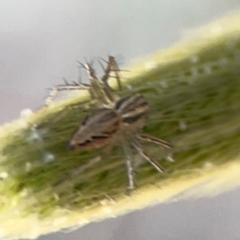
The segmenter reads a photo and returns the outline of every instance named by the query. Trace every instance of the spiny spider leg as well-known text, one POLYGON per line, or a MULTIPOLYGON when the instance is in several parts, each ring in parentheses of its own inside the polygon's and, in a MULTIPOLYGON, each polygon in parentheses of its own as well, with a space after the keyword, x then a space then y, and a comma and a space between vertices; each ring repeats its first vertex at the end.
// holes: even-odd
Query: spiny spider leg
MULTIPOLYGON (((108 80, 110 76, 111 69, 110 68, 110 62, 107 62, 107 65, 106 70, 104 67, 102 63, 100 63, 102 62, 98 60, 99 64, 104 72, 104 74, 101 79, 101 80, 104 85, 103 89, 105 92, 105 94, 114 90, 109 86, 108 81, 108 80)), ((114 101, 113 97, 112 99, 109 100, 114 101)))
MULTIPOLYGON (((119 69, 118 67, 117 60, 116 62, 115 57, 111 57, 114 59, 116 66, 116 68, 111 71, 120 72, 130 72, 130 70, 123 69, 119 69)), ((108 64, 108 63, 109 62, 104 59, 100 57, 99 59, 100 59, 104 62, 108 64)), ((100 62, 99 60, 99 62, 104 72, 104 67, 103 66, 100 62)))
POLYGON ((173 145, 164 140, 157 138, 147 134, 137 134, 137 138, 144 141, 152 142, 156 144, 160 145, 166 148, 173 148, 173 145))
POLYGON ((44 107, 48 106, 56 96, 57 95, 59 91, 74 90, 89 90, 91 86, 92 85, 86 84, 85 84, 73 82, 73 84, 70 84, 64 79, 65 84, 63 85, 56 85, 50 92, 48 97, 46 98, 44 107))
POLYGON ((139 143, 136 142, 138 141, 132 141, 131 143, 134 148, 149 162, 160 172, 163 173, 164 171, 163 167, 153 158, 147 153, 139 143))
POLYGON ((92 99, 99 99, 99 102, 101 102, 103 106, 108 105, 112 103, 116 100, 117 96, 114 96, 110 87, 107 81, 109 77, 110 72, 114 70, 118 83, 119 89, 121 89, 121 84, 120 77, 117 71, 120 71, 114 58, 115 57, 109 56, 109 60, 106 69, 104 69, 104 76, 100 79, 98 79, 92 66, 92 63, 86 61, 86 63, 84 64, 78 61, 78 62, 82 68, 83 67, 87 72, 90 80, 90 84, 82 83, 81 81, 70 83, 72 84, 69 83, 64 79, 65 84, 55 86, 50 92, 48 97, 46 98, 45 103, 43 107, 45 107, 49 105, 53 100, 55 98, 59 91, 74 90, 88 90, 92 99))
MULTIPOLYGON (((120 78, 119 73, 121 70, 119 68, 117 63, 116 62, 115 58, 113 56, 109 56, 108 58, 106 70, 105 68, 104 72, 105 72, 102 78, 103 83, 104 83, 110 87, 107 82, 107 81, 109 77, 109 75, 111 71, 115 73, 115 77, 117 81, 119 91, 120 90, 122 89, 121 82, 120 78)), ((101 58, 100 59, 102 60, 106 62, 106 61, 101 58)))
POLYGON ((92 89, 89 90, 90 94, 92 98, 97 98, 97 96, 101 96, 101 89, 99 81, 95 74, 95 72, 93 68, 91 67, 90 63, 87 63, 83 64, 79 62, 81 65, 82 66, 84 67, 88 74, 88 76, 90 80, 90 84, 92 88, 92 89))
POLYGON ((107 63, 107 67, 106 68, 99 62, 104 71, 104 74, 100 81, 97 77, 96 78, 95 72, 92 67, 89 63, 85 64, 80 63, 87 71, 90 79, 91 81, 92 86, 99 97, 100 96, 104 96, 106 97, 104 100, 105 104, 113 103, 116 99, 116 96, 114 96, 113 91, 109 85, 108 82, 108 80, 110 76, 110 72, 114 72, 116 76, 118 84, 119 90, 121 89, 121 81, 118 72, 119 71, 118 66, 114 58, 115 57, 109 56, 109 59, 107 63))
POLYGON ((98 78, 96 77, 94 69, 93 69, 89 63, 85 63, 87 64, 80 64, 87 70, 91 83, 90 94, 92 98, 97 98, 101 99, 101 103, 103 103, 103 105, 107 105, 113 102, 114 101, 114 97, 112 96, 111 89, 108 88, 107 82, 102 85, 98 78))
POLYGON ((95 71, 91 65, 92 65, 92 64, 88 62, 84 63, 84 64, 79 61, 77 61, 80 65, 82 67, 86 70, 87 70, 88 75, 90 79, 90 81, 94 80, 98 80, 95 74, 95 71))
POLYGON ((118 85, 118 89, 120 90, 122 89, 121 84, 121 80, 118 72, 120 72, 120 71, 114 57, 112 56, 108 56, 108 61, 106 61, 101 58, 100 59, 107 63, 107 65, 105 69, 103 65, 100 61, 98 61, 104 72, 104 74, 101 78, 101 83, 103 83, 103 85, 102 89, 103 89, 105 95, 109 98, 110 102, 114 102, 116 99, 113 97, 112 92, 113 91, 111 87, 109 86, 108 81, 109 77, 113 77, 109 75, 111 74, 109 73, 113 72, 115 73, 115 77, 117 80, 118 85))
POLYGON ((134 181, 134 172, 132 164, 132 158, 131 153, 129 147, 130 146, 127 146, 125 141, 124 140, 123 138, 122 142, 123 148, 125 155, 125 159, 126 167, 127 171, 128 183, 126 191, 127 196, 128 195, 130 194, 133 189, 134 191, 135 186, 134 181))

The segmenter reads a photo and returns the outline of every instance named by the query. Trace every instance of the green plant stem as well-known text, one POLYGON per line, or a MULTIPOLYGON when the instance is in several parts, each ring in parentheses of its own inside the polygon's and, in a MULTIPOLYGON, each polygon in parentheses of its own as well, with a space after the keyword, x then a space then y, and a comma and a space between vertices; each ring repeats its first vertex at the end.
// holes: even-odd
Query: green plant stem
POLYGON ((38 111, 28 118, 21 119, 5 125, 0 128, 1 149, 0 156, 1 177, 0 188, 1 197, 0 202, 0 225, 4 231, 0 237, 17 238, 35 237, 39 235, 75 225, 81 226, 92 221, 117 215, 152 204, 194 196, 198 197, 204 195, 210 196, 239 186, 240 163, 239 158, 240 126, 240 37, 239 18, 235 16, 227 20, 217 22, 221 27, 221 31, 214 34, 205 29, 206 37, 183 42, 171 48, 152 55, 131 68, 131 72, 123 75, 129 79, 125 83, 124 90, 118 93, 122 96, 131 95, 137 93, 143 94, 149 102, 150 108, 144 132, 169 141, 175 145, 175 149, 172 155, 175 162, 168 162, 163 158, 168 155, 152 144, 145 146, 149 153, 158 157, 167 172, 161 175, 148 163, 144 161, 139 161, 139 156, 134 153, 135 162, 138 162, 136 177, 137 189, 130 197, 125 196, 126 178, 126 171, 124 163, 124 154, 121 146, 116 146, 106 158, 92 167, 57 186, 54 183, 73 170, 100 154, 102 150, 69 152, 65 147, 72 132, 91 109, 86 104, 80 108, 70 110, 56 122, 51 123, 51 119, 65 106, 81 100, 87 96, 76 97, 54 104, 47 109, 38 111), (46 123, 41 131, 37 130, 34 125, 46 123), (26 231, 34 227, 35 231, 26 231), (13 221, 16 227, 12 228, 13 221))

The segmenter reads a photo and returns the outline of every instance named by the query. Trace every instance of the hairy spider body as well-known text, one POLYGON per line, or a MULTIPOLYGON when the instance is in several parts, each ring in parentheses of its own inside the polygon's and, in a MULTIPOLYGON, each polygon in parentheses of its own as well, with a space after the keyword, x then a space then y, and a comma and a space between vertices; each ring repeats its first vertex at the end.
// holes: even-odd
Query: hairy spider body
MULTIPOLYGON (((113 145, 120 142, 123 147, 126 156, 125 160, 128 178, 127 193, 129 193, 135 188, 133 166, 132 162, 131 147, 136 150, 150 163, 160 172, 163 172, 163 167, 143 149, 139 141, 148 141, 170 149, 174 147, 171 144, 161 139, 142 133, 142 129, 145 124, 147 112, 149 108, 149 105, 147 101, 142 95, 138 94, 121 98, 118 97, 109 86, 108 80, 112 71, 115 75, 119 90, 121 89, 121 83, 119 75, 119 69, 114 57, 109 56, 107 66, 104 70, 104 75, 100 78, 96 77, 95 72, 90 63, 83 64, 79 64, 86 69, 90 80, 90 84, 77 83, 62 85, 58 85, 52 92, 46 102, 47 104, 54 98, 58 91, 65 90, 74 90, 78 89, 83 90, 88 90, 92 99, 95 99, 100 107, 87 116, 83 120, 72 134, 68 143, 68 148, 72 150, 88 150, 102 148, 104 153, 109 152, 113 145)), ((55 186, 72 176, 81 173, 98 162, 104 157, 96 157, 73 171, 66 177, 54 184, 55 186)))

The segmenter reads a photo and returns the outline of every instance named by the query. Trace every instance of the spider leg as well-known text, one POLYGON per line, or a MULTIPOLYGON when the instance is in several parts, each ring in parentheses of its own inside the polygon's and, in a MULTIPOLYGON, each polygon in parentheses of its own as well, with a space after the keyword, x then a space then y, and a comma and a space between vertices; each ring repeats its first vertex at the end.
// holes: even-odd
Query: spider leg
POLYGON ((152 136, 147 134, 138 134, 137 137, 139 139, 145 141, 153 142, 154 143, 162 146, 166 148, 171 148, 169 149, 173 148, 173 145, 166 141, 152 136))
MULTIPOLYGON (((104 93, 108 98, 110 101, 110 103, 112 103, 116 100, 115 99, 112 93, 113 91, 111 87, 109 86, 108 81, 108 80, 110 76, 110 72, 115 70, 111 68, 114 60, 114 57, 110 56, 108 58, 107 65, 105 69, 104 68, 100 61, 99 62, 100 66, 102 67, 104 71, 104 75, 102 76, 101 80, 103 84, 103 89, 104 93)), ((118 75, 118 81, 120 81, 120 77, 119 77, 118 73, 114 73, 118 75)), ((104 61, 106 62, 105 59, 104 61)), ((101 60, 103 60, 102 58, 101 60)))
POLYGON ((64 79, 65 84, 61 85, 56 85, 50 92, 48 96, 45 100, 45 104, 40 108, 46 107, 51 103, 58 93, 58 92, 62 91, 77 90, 87 90, 91 87, 90 86, 89 84, 85 84, 73 82, 73 84, 70 84, 64 79))
MULTIPOLYGON (((104 74, 101 79, 102 83, 104 84, 103 89, 104 93, 107 95, 111 102, 115 101, 114 100, 114 99, 111 94, 112 90, 113 91, 111 87, 110 87, 108 83, 108 78, 109 80, 110 75, 109 75, 111 71, 110 61, 108 61, 108 62, 104 60, 107 64, 106 70, 104 67, 102 63, 98 59, 99 64, 103 70, 104 72, 104 74)), ((103 60, 102 58, 101 60, 103 60)))
POLYGON ((78 61, 79 64, 85 69, 86 69, 87 72, 90 80, 91 81, 95 80, 99 81, 98 80, 96 76, 95 71, 91 65, 91 64, 87 62, 87 63, 84 64, 78 61))
MULTIPOLYGON (((91 63, 88 63, 88 62, 84 64, 78 61, 81 67, 82 67, 87 70, 87 71, 91 84, 86 84, 81 82, 81 81, 70 84, 64 79, 65 84, 55 86, 50 92, 48 96, 45 100, 45 104, 41 107, 40 108, 46 107, 50 104, 60 91, 77 90, 88 90, 92 99, 96 99, 97 98, 102 100, 100 100, 103 104, 107 104, 112 103, 116 100, 112 93, 112 90, 109 85, 107 81, 110 76, 110 72, 112 71, 116 74, 115 78, 117 79, 119 89, 121 89, 121 84, 120 77, 118 73, 119 69, 114 57, 110 56, 109 56, 106 69, 104 69, 104 75, 101 80, 103 82, 103 86, 101 86, 101 83, 97 77, 91 63)), ((104 68, 102 64, 100 63, 101 67, 104 68)))
POLYGON ((112 59, 112 63, 113 69, 111 70, 115 73, 115 77, 117 81, 119 91, 120 90, 122 90, 121 81, 119 73, 121 71, 118 66, 117 61, 116 63, 115 58, 112 59))
MULTIPOLYGON (((111 73, 112 61, 113 57, 111 56, 109 56, 108 59, 108 61, 105 61, 107 64, 106 68, 104 69, 102 64, 100 64, 104 70, 104 74, 101 79, 103 83, 107 84, 109 86, 107 82, 109 77, 110 71, 111 73)), ((101 60, 103 60, 102 57, 101 60)))
POLYGON ((95 98, 97 96, 95 95, 100 96, 101 96, 101 91, 100 91, 101 89, 99 81, 97 77, 96 76, 95 71, 92 67, 90 63, 86 63, 84 64, 78 61, 79 64, 87 71, 89 79, 91 84, 90 83, 91 88, 90 89, 90 93, 91 97, 95 98))
POLYGON ((127 146, 125 141, 123 139, 122 143, 124 151, 126 158, 125 162, 126 162, 127 175, 128 179, 128 183, 126 191, 127 196, 128 195, 130 195, 131 191, 134 190, 135 186, 134 181, 134 172, 132 164, 132 160, 130 150, 128 146, 127 146))
POLYGON ((108 88, 107 84, 104 84, 104 86, 101 86, 101 83, 97 77, 94 70, 90 64, 89 63, 85 63, 85 64, 80 63, 87 71, 91 84, 91 88, 89 90, 90 94, 93 99, 96 98, 98 98, 103 105, 106 104, 112 103, 114 100, 114 99, 111 94, 111 92, 108 88))
POLYGON ((135 149, 149 162, 160 172, 162 172, 160 173, 164 172, 164 170, 162 166, 153 158, 147 153, 139 143, 136 142, 138 141, 133 141, 132 144, 135 149))
POLYGON ((165 153, 166 151, 166 149, 170 149, 170 152, 167 152, 167 157, 165 157, 168 161, 173 162, 174 162, 174 159, 172 157, 172 151, 174 147, 173 145, 166 141, 152 136, 147 134, 139 134, 138 133, 137 138, 141 140, 146 141, 152 142, 161 146, 165 148, 164 151, 165 153))
POLYGON ((120 79, 119 75, 113 67, 116 68, 117 64, 116 66, 113 64, 116 64, 114 57, 110 56, 109 56, 106 68, 99 62, 100 66, 102 67, 104 71, 104 75, 101 79, 97 78, 97 77, 93 68, 91 64, 87 62, 87 63, 84 64, 80 62, 78 63, 84 68, 85 68, 88 74, 91 85, 91 87, 89 90, 90 94, 93 99, 98 98, 102 104, 103 106, 107 106, 115 101, 116 97, 115 95, 114 97, 113 91, 109 85, 108 82, 110 72, 114 71, 116 75, 117 79, 120 85, 120 79))
POLYGON ((108 61, 103 60, 101 57, 101 61, 102 60, 106 62, 107 62, 107 67, 105 68, 103 77, 101 78, 102 82, 106 84, 108 87, 109 89, 110 87, 107 81, 108 81, 108 80, 110 76, 110 72, 114 72, 115 74, 115 78, 117 79, 118 89, 120 90, 122 89, 121 84, 121 80, 119 74, 120 70, 117 63, 116 62, 115 58, 113 56, 109 56, 108 59, 108 61))
MULTIPOLYGON (((113 70, 111 71, 120 72, 132 72, 129 70, 116 68, 113 70)), ((108 63, 109 62, 104 59, 100 57, 100 59, 104 62, 108 64, 108 63)), ((114 59, 116 65, 118 66, 117 61, 116 62, 115 57, 111 56, 108 56, 114 59)), ((102 62, 99 62, 104 72, 104 70, 105 70, 102 64, 100 63, 102 62)))

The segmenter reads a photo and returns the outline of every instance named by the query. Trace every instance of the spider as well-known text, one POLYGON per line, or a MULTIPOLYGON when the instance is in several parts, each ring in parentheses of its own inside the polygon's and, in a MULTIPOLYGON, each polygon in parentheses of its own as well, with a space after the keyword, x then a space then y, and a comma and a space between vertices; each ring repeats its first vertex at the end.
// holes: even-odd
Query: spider
MULTIPOLYGON (((152 142, 166 148, 173 149, 173 145, 161 139, 142 133, 141 131, 145 123, 146 114, 149 108, 148 102, 146 100, 141 94, 134 94, 136 95, 124 97, 116 101, 113 108, 100 108, 95 110, 82 121, 70 138, 68 145, 69 149, 74 150, 81 149, 79 150, 90 149, 103 148, 103 151, 110 151, 113 145, 119 142, 122 144, 126 157, 126 163, 128 182, 126 191, 128 195, 135 187, 133 169, 131 156, 129 152, 129 145, 134 148, 148 161, 160 172, 164 172, 162 166, 146 152, 139 142, 139 140, 152 142)), ((85 166, 80 167, 78 173, 90 166, 101 160, 101 156, 100 158, 95 158, 91 161, 87 163, 87 167, 85 166)))
MULTIPOLYGON (((97 99, 101 107, 97 109, 87 116, 84 119, 73 133, 70 138, 68 145, 69 149, 74 150, 89 150, 98 148, 102 148, 104 153, 108 153, 115 144, 120 142, 122 144, 126 157, 126 165, 128 180, 126 192, 130 194, 135 187, 134 175, 131 156, 129 146, 134 148, 136 150, 160 172, 164 172, 162 166, 144 150, 139 141, 147 141, 152 142, 166 148, 172 149, 173 145, 161 139, 142 133, 142 129, 145 124, 145 119, 149 106, 147 101, 142 95, 138 94, 121 98, 114 96, 113 92, 108 83, 110 72, 114 72, 116 77, 119 89, 121 89, 121 83, 119 75, 119 69, 114 58, 109 56, 106 69, 104 69, 104 74, 101 79, 96 77, 95 72, 90 63, 83 64, 79 64, 87 70, 91 84, 73 83, 75 84, 58 85, 52 95, 49 96, 50 101, 54 98, 58 91, 64 90, 81 89, 85 89, 89 90, 90 94, 93 99, 97 99)), ((98 155, 95 159, 89 160, 86 164, 71 172, 70 174, 54 184, 54 186, 58 185, 70 177, 80 173, 100 161, 103 157, 98 155)))

